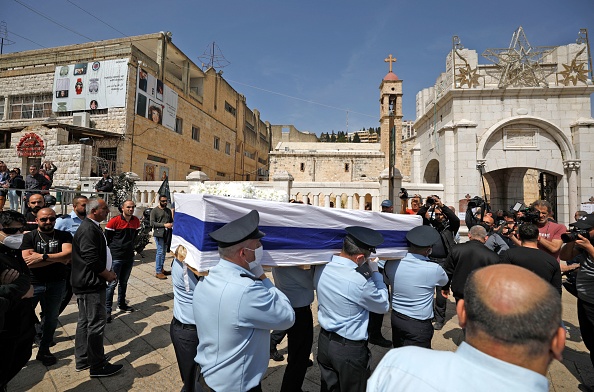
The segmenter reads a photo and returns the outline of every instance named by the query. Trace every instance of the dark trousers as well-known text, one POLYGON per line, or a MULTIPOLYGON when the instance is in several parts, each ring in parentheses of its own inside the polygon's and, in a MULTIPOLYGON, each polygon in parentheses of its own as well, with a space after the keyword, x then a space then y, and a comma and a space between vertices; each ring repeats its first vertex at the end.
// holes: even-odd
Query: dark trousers
POLYGON ((594 304, 584 301, 578 298, 577 306, 578 314, 578 318, 580 330, 584 344, 590 352, 590 358, 594 367, 594 304))
POLYGON ((367 341, 352 341, 345 339, 334 333, 323 330, 320 331, 318 342, 318 356, 317 358, 320 369, 321 381, 321 392, 356 392, 365 391, 367 380, 371 374, 370 365, 371 353, 367 346, 367 341))
POLYGON ((300 392, 305 376, 313 342, 313 319, 310 306, 294 308, 295 314, 295 322, 293 326, 286 331, 288 336, 288 363, 284 374, 281 388, 281 392, 300 392))
POLYGON ((393 346, 396 348, 406 346, 415 346, 427 348, 431 348, 431 342, 434 332, 434 330, 430 319, 426 320, 417 320, 402 314, 398 312, 392 311, 391 317, 393 346))
POLYGON ((189 392, 194 391, 195 375, 200 373, 199 365, 194 360, 197 353, 198 339, 197 331, 195 325, 183 324, 173 317, 170 327, 170 335, 176 356, 180 373, 183 383, 182 392, 189 392))
POLYGON ((281 343, 281 342, 287 334, 287 330, 273 330, 271 333, 271 350, 272 352, 272 348, 277 346, 277 345, 281 343))
POLYGON ((90 365, 92 370, 100 368, 104 366, 106 362, 104 352, 104 330, 106 322, 105 290, 101 290, 97 292, 82 294, 77 294, 78 311, 78 319, 75 338, 75 356, 76 368, 81 368, 90 365))
POLYGON ((35 327, 36 317, 32 307, 30 299, 23 299, 14 304, 11 309, 5 315, 6 317, 4 327, 0 332, 0 388, 4 388, 9 381, 25 366, 31 357, 34 338, 36 332, 35 327))
POLYGON ((106 290, 106 308, 107 314, 111 314, 112 310, 115 287, 118 286, 118 306, 123 307, 126 305, 126 297, 127 285, 133 266, 133 259, 125 260, 118 260, 114 259, 112 265, 112 269, 116 274, 118 278, 113 281, 108 283, 108 286, 106 290))
MULTIPOLYGON (((434 310, 434 318, 435 322, 444 324, 445 322, 446 309, 448 300, 441 294, 442 286, 437 286, 435 291, 434 310)), ((443 268, 446 262, 446 259, 432 259, 430 260, 438 264, 443 268)))
POLYGON ((34 295, 32 303, 34 310, 38 303, 40 303, 43 314, 42 333, 42 338, 40 344, 40 350, 48 350, 52 341, 58 323, 59 309, 62 301, 65 288, 65 279, 53 282, 47 282, 34 285, 34 295))
POLYGON ((63 314, 62 313, 70 302, 72 298, 73 294, 72 287, 70 282, 71 268, 69 263, 66 267, 67 269, 67 274, 65 280, 66 281, 64 294, 60 305, 59 314, 63 314))

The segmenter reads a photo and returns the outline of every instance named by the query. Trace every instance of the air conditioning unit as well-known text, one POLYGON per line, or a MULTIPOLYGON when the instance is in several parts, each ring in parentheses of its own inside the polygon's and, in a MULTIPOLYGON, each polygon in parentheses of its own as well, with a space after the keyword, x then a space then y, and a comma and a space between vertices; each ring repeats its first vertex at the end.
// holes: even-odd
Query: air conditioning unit
POLYGON ((73 116, 73 125, 76 126, 84 127, 89 128, 90 124, 90 114, 87 112, 82 112, 78 113, 74 113, 73 116))

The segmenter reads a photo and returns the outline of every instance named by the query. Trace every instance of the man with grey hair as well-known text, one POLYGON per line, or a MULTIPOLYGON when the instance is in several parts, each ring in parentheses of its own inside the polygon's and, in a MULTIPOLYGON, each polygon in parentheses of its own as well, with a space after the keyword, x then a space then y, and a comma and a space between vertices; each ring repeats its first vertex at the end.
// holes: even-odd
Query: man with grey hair
POLYGON ((73 238, 71 282, 73 291, 76 295, 79 312, 75 338, 75 363, 77 371, 82 371, 90 368, 90 377, 103 377, 110 376, 120 371, 124 365, 111 365, 105 357, 103 340, 106 321, 106 283, 114 280, 118 277, 111 269, 112 259, 100 223, 105 220, 109 212, 109 208, 103 199, 90 199, 86 204, 87 219, 83 220, 73 238))
POLYGON ((259 213, 254 210, 247 214, 208 234, 218 245, 220 260, 198 284, 193 296, 193 310, 199 342, 195 361, 199 365, 195 379, 195 390, 200 391, 262 391, 260 382, 268 367, 269 357, 270 330, 276 329, 281 330, 288 329, 294 324, 295 314, 289 300, 266 276, 261 265, 263 250, 260 240, 265 234, 258 229, 259 213))
POLYGON ((565 344, 565 330, 561 325, 562 310, 560 297, 554 288, 529 270, 517 266, 501 264, 489 266, 475 271, 469 276, 464 292, 464 299, 458 301, 456 308, 460 326, 466 330, 466 339, 455 352, 429 350, 416 347, 406 347, 390 351, 378 365, 367 385, 367 392, 398 390, 403 391, 442 391, 446 390, 462 392, 471 391, 548 391, 547 371, 553 359, 560 360, 565 344))
POLYGON ((537 200, 531 205, 539 214, 539 219, 535 223, 539 230, 538 244, 538 248, 548 253, 560 261, 559 255, 563 242, 561 239, 561 235, 565 233, 567 229, 564 225, 553 222, 549 219, 553 212, 552 204, 545 200, 537 200))
POLYGON ((485 228, 480 225, 474 225, 469 232, 469 241, 465 243, 453 246, 451 251, 446 260, 444 268, 449 279, 448 283, 443 289, 441 294, 445 297, 449 296, 450 285, 456 302, 464 297, 464 286, 470 273, 475 270, 485 266, 498 263, 499 259, 498 255, 493 251, 483 245, 487 240, 487 233, 485 228))

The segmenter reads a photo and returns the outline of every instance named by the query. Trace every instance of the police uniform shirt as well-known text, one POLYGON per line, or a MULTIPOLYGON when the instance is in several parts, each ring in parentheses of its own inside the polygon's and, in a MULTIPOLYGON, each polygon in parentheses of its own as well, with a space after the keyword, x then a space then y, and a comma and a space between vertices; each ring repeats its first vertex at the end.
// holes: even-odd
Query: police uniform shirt
POLYGON ((367 386, 367 392, 392 391, 447 391, 464 392, 487 391, 516 391, 545 392, 549 391, 548 381, 546 377, 534 371, 492 357, 478 350, 463 341, 456 352, 440 351, 411 346, 390 350, 382 359, 368 381, 367 386))
POLYGON ((367 339, 367 330, 369 318, 369 311, 383 314, 389 310, 388 291, 380 273, 372 273, 371 278, 367 279, 356 270, 357 266, 352 260, 336 255, 331 260, 326 266, 316 267, 314 278, 314 287, 316 288, 319 306, 318 311, 318 321, 321 327, 330 332, 334 332, 344 338, 357 341, 367 339))
POLYGON ((405 257, 400 260, 391 260, 386 263, 384 270, 390 281, 392 288, 392 309, 402 314, 418 320, 426 320, 433 318, 433 295, 436 286, 442 286, 448 283, 448 278, 443 268, 436 263, 432 262, 426 257, 416 254, 408 253, 405 257))
POLYGON ((63 216, 57 219, 54 226, 55 230, 68 231, 73 237, 76 232, 82 221, 74 210, 69 215, 63 216))
POLYGON ((293 309, 287 297, 273 285, 269 279, 259 280, 249 271, 231 262, 221 259, 198 284, 198 289, 194 291, 193 312, 198 332, 199 344, 195 361, 200 365, 204 379, 210 388, 217 391, 245 391, 258 386, 267 368, 269 360, 270 330, 287 330, 294 324, 295 316, 293 309))
POLYGON ((305 270, 299 267, 292 266, 290 267, 281 267, 273 268, 272 272, 274 279, 275 286, 287 296, 293 308, 298 308, 310 305, 314 299, 313 274, 313 269, 305 270))
POLYGON ((172 265, 171 272, 174 298, 173 305, 173 316, 179 321, 184 324, 194 325, 195 324, 192 304, 194 291, 198 280, 196 276, 193 272, 188 270, 185 264, 174 258, 172 265))

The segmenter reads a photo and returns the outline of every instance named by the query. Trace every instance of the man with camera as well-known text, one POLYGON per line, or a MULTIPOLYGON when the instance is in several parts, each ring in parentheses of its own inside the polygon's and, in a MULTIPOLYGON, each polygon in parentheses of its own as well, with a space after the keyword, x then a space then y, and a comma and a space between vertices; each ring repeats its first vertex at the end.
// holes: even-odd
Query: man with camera
MULTIPOLYGON (((452 210, 445 205, 443 203, 437 195, 427 197, 425 205, 420 208, 417 214, 423 216, 423 224, 430 226, 436 229, 440 235, 439 240, 432 245, 432 252, 429 259, 443 267, 449 254, 451 248, 455 243, 454 238, 460 227, 460 220, 452 210)), ((442 287, 437 287, 434 305, 434 313, 435 321, 433 325, 435 330, 441 330, 444 324, 446 311, 447 299, 442 293, 442 287)))
POLYGON ((563 242, 560 236, 566 232, 566 227, 561 224, 555 223, 549 220, 549 217, 552 211, 552 206, 547 200, 537 200, 531 206, 535 211, 539 213, 539 218, 534 222, 539 230, 538 248, 543 250, 553 256, 559 261, 560 259, 559 255, 563 242))
POLYGON ((594 366, 594 214, 590 214, 569 225, 573 227, 573 231, 567 235, 563 236, 563 241, 567 241, 560 251, 560 258, 564 260, 570 260, 581 254, 581 265, 578 270, 576 283, 578 300, 577 304, 579 325, 583 341, 590 352, 590 358, 594 366))

